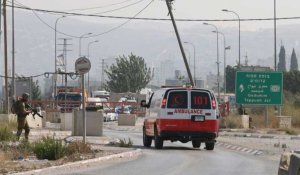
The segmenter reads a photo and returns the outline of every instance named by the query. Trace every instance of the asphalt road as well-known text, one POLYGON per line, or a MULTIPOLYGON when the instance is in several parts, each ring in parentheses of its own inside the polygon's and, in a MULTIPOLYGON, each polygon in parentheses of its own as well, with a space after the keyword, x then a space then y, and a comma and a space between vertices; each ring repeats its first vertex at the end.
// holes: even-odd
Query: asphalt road
POLYGON ((219 174, 226 175, 272 175, 277 174, 278 168, 278 161, 270 160, 262 155, 255 155, 229 150, 217 145, 213 151, 208 151, 204 149, 202 144, 200 149, 193 149, 191 143, 183 144, 179 142, 165 142, 163 150, 157 150, 153 148, 143 148, 142 143, 142 133, 137 131, 111 130, 105 130, 103 134, 113 137, 122 139, 123 138, 133 140, 134 147, 142 149, 142 155, 136 158, 127 159, 125 158, 113 161, 94 163, 86 167, 75 169, 62 170, 54 174, 76 174, 97 175, 101 174, 106 175, 180 175, 200 175, 198 174, 213 175, 219 174))

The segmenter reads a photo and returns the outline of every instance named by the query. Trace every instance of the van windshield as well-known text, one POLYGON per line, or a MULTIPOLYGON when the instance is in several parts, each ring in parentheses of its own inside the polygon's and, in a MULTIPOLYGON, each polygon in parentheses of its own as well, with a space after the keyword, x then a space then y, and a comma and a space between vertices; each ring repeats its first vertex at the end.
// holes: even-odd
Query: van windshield
POLYGON ((171 91, 169 94, 167 104, 167 108, 187 108, 188 106, 187 95, 187 91, 171 91))
POLYGON ((60 93, 57 97, 56 99, 59 100, 65 100, 66 99, 68 101, 81 101, 81 95, 79 94, 68 94, 60 93))
POLYGON ((211 103, 209 95, 207 92, 192 91, 191 94, 191 108, 194 109, 211 109, 211 103))

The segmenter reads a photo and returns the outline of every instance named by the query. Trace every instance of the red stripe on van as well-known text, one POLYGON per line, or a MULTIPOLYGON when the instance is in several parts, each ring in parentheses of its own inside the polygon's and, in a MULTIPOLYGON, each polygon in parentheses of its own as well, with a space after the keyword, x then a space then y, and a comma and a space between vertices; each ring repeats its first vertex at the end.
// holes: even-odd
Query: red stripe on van
POLYGON ((158 128, 159 131, 195 131, 214 132, 218 132, 219 130, 219 120, 208 120, 201 122, 195 122, 190 119, 157 119, 156 121, 158 128))

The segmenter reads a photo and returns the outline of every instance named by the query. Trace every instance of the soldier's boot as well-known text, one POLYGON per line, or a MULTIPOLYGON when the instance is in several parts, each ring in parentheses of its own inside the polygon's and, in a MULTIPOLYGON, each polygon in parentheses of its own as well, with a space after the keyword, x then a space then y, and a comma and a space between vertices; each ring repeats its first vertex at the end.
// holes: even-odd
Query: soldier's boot
POLYGON ((16 138, 18 142, 22 133, 22 130, 18 130, 16 134, 16 138))
POLYGON ((28 142, 28 138, 30 130, 29 129, 25 129, 25 138, 28 142))

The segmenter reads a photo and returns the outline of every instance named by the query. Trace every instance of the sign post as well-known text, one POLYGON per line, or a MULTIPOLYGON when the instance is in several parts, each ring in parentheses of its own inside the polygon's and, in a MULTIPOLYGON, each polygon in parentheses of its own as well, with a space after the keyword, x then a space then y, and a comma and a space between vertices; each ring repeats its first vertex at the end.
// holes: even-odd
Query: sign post
POLYGON ((236 85, 235 83, 236 102, 237 104, 256 105, 265 105, 265 126, 268 127, 268 105, 282 105, 283 78, 282 72, 261 72, 241 71, 236 72, 236 85))
POLYGON ((84 145, 86 142, 86 115, 85 98, 85 85, 84 74, 88 72, 89 72, 90 68, 91 68, 91 64, 89 59, 85 57, 81 57, 77 59, 75 63, 75 71, 81 74, 82 82, 82 103, 83 109, 82 109, 83 127, 83 139, 84 145))
POLYGON ((283 78, 282 72, 254 72, 238 71, 236 74, 236 83, 235 87, 236 97, 236 104, 265 105, 282 105, 282 92, 283 88, 282 84, 283 78))

